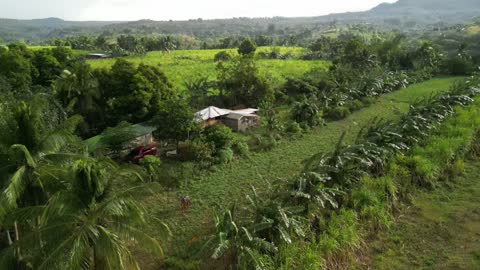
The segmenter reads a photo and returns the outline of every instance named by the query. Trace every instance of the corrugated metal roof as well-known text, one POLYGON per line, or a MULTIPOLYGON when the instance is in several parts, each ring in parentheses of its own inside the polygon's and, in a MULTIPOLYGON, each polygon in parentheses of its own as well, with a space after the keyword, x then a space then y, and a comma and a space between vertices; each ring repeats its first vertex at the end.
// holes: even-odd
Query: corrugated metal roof
POLYGON ((209 107, 204 109, 196 113, 195 112, 195 117, 196 121, 201 122, 199 121, 204 121, 226 115, 232 112, 229 110, 219 108, 212 106, 209 107))
MULTIPOLYGON (((124 132, 128 134, 129 135, 124 138, 125 142, 126 142, 134 139, 151 133, 155 131, 157 128, 150 126, 147 125, 142 123, 143 124, 137 124, 128 126, 121 128, 119 128, 119 132, 124 132)), ((101 147, 102 138, 106 135, 103 133, 88 139, 83 142, 86 144, 91 151, 101 147)))
POLYGON ((232 119, 233 119, 237 120, 242 118, 243 117, 259 117, 256 115, 252 114, 238 113, 234 112, 229 114, 228 113, 227 118, 232 119))
POLYGON ((248 108, 244 109, 236 110, 232 111, 235 113, 244 114, 254 114, 258 112, 259 110, 260 109, 251 108, 248 108))

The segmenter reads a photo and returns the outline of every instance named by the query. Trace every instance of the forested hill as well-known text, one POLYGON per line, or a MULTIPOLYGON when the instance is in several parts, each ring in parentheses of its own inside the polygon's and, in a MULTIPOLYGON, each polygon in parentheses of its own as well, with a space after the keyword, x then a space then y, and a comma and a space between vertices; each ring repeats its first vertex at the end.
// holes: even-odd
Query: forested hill
POLYGON ((455 0, 457 1, 449 0, 399 0, 398 2, 390 4, 388 3, 381 4, 371 11, 378 14, 385 13, 391 13, 396 14, 408 12, 428 12, 432 13, 436 12, 449 13, 472 13, 480 11, 480 0, 455 0))
POLYGON ((382 4, 369 11, 363 12, 345 13, 314 17, 294 18, 277 17, 273 18, 239 18, 215 20, 206 20, 198 19, 186 21, 161 21, 143 20, 132 22, 78 22, 66 21, 56 18, 29 20, 0 19, 0 41, 8 42, 22 40, 34 43, 52 39, 75 35, 83 35, 108 33, 108 35, 123 34, 148 35, 153 34, 169 34, 174 35, 181 34, 203 39, 226 36, 282 35, 313 35, 324 30, 331 29, 332 25, 339 26, 347 24, 367 23, 390 29, 430 25, 438 23, 447 24, 452 24, 469 22, 480 15, 480 0, 401 0, 393 4, 382 4))

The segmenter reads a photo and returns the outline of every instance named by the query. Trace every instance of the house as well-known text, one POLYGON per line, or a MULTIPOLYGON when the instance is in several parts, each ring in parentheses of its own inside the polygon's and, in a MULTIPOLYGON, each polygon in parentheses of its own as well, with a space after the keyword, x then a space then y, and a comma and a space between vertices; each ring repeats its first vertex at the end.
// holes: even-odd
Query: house
POLYGON ((195 118, 197 122, 201 122, 203 127, 206 127, 220 123, 222 123, 237 132, 245 132, 260 125, 260 117, 257 115, 258 109, 249 108, 245 109, 237 110, 233 110, 223 109, 211 106, 195 113, 195 118))
POLYGON ((111 56, 107 54, 97 53, 90 53, 92 54, 88 54, 87 57, 89 59, 102 59, 111 58, 111 56))

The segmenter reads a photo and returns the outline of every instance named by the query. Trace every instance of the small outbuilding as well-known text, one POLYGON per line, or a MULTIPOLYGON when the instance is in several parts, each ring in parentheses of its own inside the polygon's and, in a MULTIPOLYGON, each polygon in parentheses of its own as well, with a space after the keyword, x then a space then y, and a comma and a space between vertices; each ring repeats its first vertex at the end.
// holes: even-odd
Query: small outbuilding
POLYGON ((258 115, 245 113, 232 112, 226 116, 223 122, 226 126, 230 127, 233 131, 238 132, 246 132, 259 126, 260 126, 260 119, 258 115))
POLYGON ((146 146, 151 145, 155 143, 153 133, 157 128, 144 124, 137 124, 121 127, 111 128, 106 130, 99 135, 83 141, 90 151, 95 151, 99 149, 102 149, 113 144, 117 147, 116 151, 125 151, 138 146, 146 146))

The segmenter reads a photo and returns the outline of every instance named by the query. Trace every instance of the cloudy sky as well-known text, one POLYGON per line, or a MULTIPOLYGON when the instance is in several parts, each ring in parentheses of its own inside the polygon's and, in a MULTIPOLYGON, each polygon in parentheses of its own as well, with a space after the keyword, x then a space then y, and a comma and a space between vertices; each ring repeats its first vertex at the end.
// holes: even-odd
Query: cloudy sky
POLYGON ((288 17, 303 16, 312 16, 351 11, 360 11, 369 9, 383 2, 396 2, 394 0, 264 0, 142 0, 0 0, 0 18, 8 18, 25 19, 55 17, 70 20, 137 20, 142 19, 165 20, 179 20, 199 18, 209 19, 216 18, 247 17, 261 17, 284 16, 288 17))

